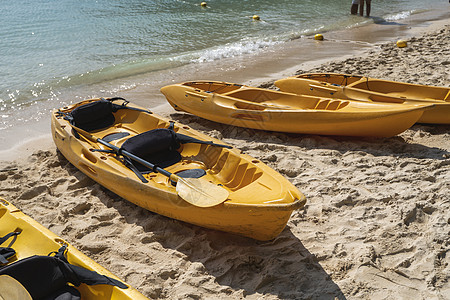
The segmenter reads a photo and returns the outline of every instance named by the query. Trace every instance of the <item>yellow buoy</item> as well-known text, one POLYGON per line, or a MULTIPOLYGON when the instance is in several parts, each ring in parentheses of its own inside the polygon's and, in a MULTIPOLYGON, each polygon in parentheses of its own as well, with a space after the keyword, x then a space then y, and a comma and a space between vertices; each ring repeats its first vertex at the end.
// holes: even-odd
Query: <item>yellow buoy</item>
POLYGON ((398 40, 396 43, 397 47, 402 48, 407 47, 407 42, 404 40, 398 40))
POLYGON ((255 20, 260 20, 260 17, 257 15, 253 15, 252 19, 255 20))
POLYGON ((205 2, 201 2, 200 6, 201 4, 201 7, 206 7, 207 5, 207 3, 205 2))
POLYGON ((323 40, 324 38, 322 34, 316 34, 314 37, 315 40, 323 40))

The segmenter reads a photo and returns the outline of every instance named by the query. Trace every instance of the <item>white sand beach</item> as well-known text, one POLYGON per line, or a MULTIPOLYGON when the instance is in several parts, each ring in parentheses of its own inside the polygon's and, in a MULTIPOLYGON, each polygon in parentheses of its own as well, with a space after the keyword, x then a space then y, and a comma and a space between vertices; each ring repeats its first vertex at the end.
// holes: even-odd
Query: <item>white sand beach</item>
MULTIPOLYGON (((135 206, 98 185, 69 163, 56 149, 49 136, 23 145, 0 163, 0 196, 9 201, 150 298, 165 299, 448 299, 450 294, 449 237, 450 211, 450 125, 416 125, 396 137, 379 139, 300 135, 258 131, 214 123, 188 114, 175 112, 166 104, 158 109, 159 113, 227 142, 269 165, 290 180, 308 198, 305 209, 294 212, 285 230, 273 241, 263 242, 203 228, 164 217, 135 206)), ((297 72, 330 72, 349 73, 406 82, 444 86, 450 86, 450 26, 440 23, 439 28, 433 27, 417 36, 408 38, 408 48, 397 48, 394 40, 361 50, 358 54, 317 65, 303 64, 297 72)), ((276 78, 264 76, 264 87, 270 87, 276 78)))

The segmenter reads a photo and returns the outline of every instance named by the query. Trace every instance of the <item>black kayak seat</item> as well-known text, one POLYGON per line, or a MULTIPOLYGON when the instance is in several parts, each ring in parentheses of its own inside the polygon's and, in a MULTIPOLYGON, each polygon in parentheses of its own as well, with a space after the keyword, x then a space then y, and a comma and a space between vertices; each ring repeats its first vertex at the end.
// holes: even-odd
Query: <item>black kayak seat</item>
POLYGON ((106 99, 102 98, 98 100, 84 104, 74 109, 68 113, 63 113, 65 117, 71 124, 88 132, 107 128, 115 123, 114 113, 121 109, 136 110, 134 111, 144 112, 148 114, 152 114, 152 112, 148 110, 126 106, 129 102, 120 97, 115 97, 106 99), (123 100, 124 102, 120 105, 112 103, 116 100, 123 100))
MULTIPOLYGON (((203 144, 227 148, 232 148, 227 145, 216 144, 210 141, 203 141, 187 135, 176 133, 172 128, 159 128, 141 133, 126 140, 122 145, 121 150, 124 150, 162 168, 168 167, 182 160, 182 156, 178 150, 182 144, 193 143, 203 144)), ((154 171, 136 162, 132 162, 141 173, 147 173, 154 171)))
MULTIPOLYGON (((177 140, 175 132, 169 129, 161 128, 148 131, 139 134, 126 140, 122 145, 121 149, 133 154, 155 165, 165 168, 182 160, 181 154, 176 150, 180 148, 180 142, 177 140)), ((151 172, 153 170, 136 162, 132 162, 140 172, 145 173, 151 172)))
POLYGON ((117 280, 77 266, 70 264, 64 260, 54 256, 39 256, 35 255, 30 257, 19 260, 0 269, 0 275, 9 275, 21 283, 34 299, 68 299, 73 300, 81 298, 80 293, 74 288, 66 284, 70 283, 77 287, 82 283, 90 285, 106 284, 116 286, 125 289, 129 287, 117 280))
MULTIPOLYGON (((115 286, 124 289, 128 288, 125 284, 117 280, 98 273, 69 263, 66 257, 67 245, 63 245, 58 251, 50 253, 49 256, 40 256, 36 255, 11 262, 7 260, 12 257, 3 256, 6 264, 0 267, 0 276, 7 275, 18 281, 27 291, 33 299, 40 300, 81 300, 80 292, 72 286, 68 285, 68 282, 75 286, 79 286, 82 283, 93 285, 103 284, 115 286)), ((0 245, 13 237, 9 247, 14 243, 17 237, 21 232, 18 231, 9 233, 0 239, 0 245)), ((7 247, 2 247, 2 249, 12 249, 15 255, 14 249, 7 247)))
POLYGON ((101 99, 101 100, 85 104, 76 108, 69 113, 69 118, 72 124, 73 125, 84 130, 88 132, 101 129, 106 128, 110 126, 115 123, 115 118, 113 112, 118 111, 114 107, 112 102, 107 100, 101 99))

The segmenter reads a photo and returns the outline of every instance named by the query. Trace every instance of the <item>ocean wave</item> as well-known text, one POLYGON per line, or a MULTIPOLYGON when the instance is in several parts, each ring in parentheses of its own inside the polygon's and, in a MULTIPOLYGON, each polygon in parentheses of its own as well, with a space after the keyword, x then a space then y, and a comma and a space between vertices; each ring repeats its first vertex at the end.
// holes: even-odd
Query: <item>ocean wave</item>
POLYGON ((273 46, 277 44, 282 43, 282 41, 270 40, 242 40, 242 41, 231 43, 217 47, 204 50, 200 52, 198 57, 191 58, 189 62, 197 63, 208 62, 226 58, 240 56, 240 55, 256 53, 265 48, 273 46))
POLYGON ((396 21, 405 19, 409 17, 410 17, 413 12, 414 11, 402 11, 404 12, 397 13, 393 15, 389 15, 385 17, 385 20, 388 21, 396 21))

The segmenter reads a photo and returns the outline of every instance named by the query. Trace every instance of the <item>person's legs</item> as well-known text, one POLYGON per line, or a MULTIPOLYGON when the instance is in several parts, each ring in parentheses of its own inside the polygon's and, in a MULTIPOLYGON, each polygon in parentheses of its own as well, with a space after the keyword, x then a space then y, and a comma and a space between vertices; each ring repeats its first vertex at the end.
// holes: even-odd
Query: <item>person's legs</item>
POLYGON ((356 15, 358 11, 358 4, 352 4, 351 9, 351 13, 352 15, 356 15))
POLYGON ((366 0, 366 6, 367 4, 366 10, 366 14, 368 18, 370 16, 371 6, 371 0, 366 0))
POLYGON ((364 4, 365 0, 360 0, 359 11, 360 16, 363 16, 364 14, 364 4))

